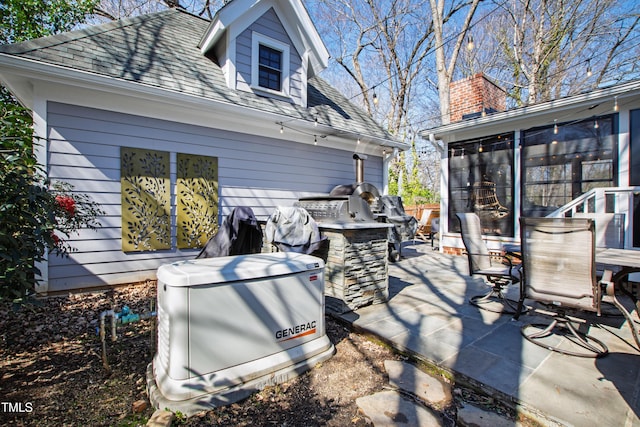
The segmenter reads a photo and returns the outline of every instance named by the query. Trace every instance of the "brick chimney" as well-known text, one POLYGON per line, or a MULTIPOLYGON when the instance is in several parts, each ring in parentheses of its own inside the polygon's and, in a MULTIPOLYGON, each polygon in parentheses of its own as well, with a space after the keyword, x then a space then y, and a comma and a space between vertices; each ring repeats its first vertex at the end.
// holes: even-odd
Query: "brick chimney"
POLYGON ((484 113, 490 113, 502 111, 506 109, 506 91, 491 81, 482 73, 478 73, 473 76, 450 84, 450 123, 472 118, 479 117, 484 113))

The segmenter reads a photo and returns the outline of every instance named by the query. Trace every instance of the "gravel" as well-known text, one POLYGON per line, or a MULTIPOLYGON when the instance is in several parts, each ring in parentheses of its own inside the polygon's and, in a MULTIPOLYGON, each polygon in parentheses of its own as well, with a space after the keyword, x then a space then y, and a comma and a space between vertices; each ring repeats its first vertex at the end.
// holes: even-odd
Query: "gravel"
MULTIPOLYGON (((0 425, 33 426, 144 426, 153 413, 146 391, 146 369, 155 352, 155 316, 117 326, 117 341, 111 342, 109 321, 105 328, 106 336, 104 350, 98 331, 101 313, 112 309, 119 313, 126 305, 134 313, 148 316, 155 308, 155 282, 149 282, 98 292, 82 293, 32 300, 22 306, 0 301, 0 425)), ((173 425, 196 426, 333 426, 337 427, 370 425, 355 403, 357 398, 389 389, 388 377, 384 369, 384 360, 408 360, 383 344, 351 330, 327 315, 325 332, 336 347, 336 355, 289 382, 264 389, 239 402, 187 418, 178 413, 173 425)), ((453 426, 457 409, 464 400, 502 413, 509 412, 492 399, 458 387, 454 391, 454 401, 449 408, 436 408, 442 412, 445 427, 453 426)))
MULTIPOLYGON (((145 370, 155 351, 154 335, 155 317, 133 323, 117 325, 117 341, 111 342, 109 321, 105 329, 107 335, 105 358, 98 332, 100 313, 113 308, 117 313, 126 305, 135 313, 143 314, 152 311, 155 300, 155 283, 150 282, 101 292, 85 293, 35 300, 20 306, 0 302, 0 402, 9 402, 0 407, 0 424, 32 426, 129 426, 144 425, 154 410, 148 402, 145 386, 145 370)), ((230 425, 329 426, 364 426, 368 424, 358 410, 354 399, 383 389, 387 384, 383 360, 399 358, 391 350, 351 331, 327 316, 327 334, 338 350, 334 356, 297 379, 266 389, 240 402, 185 419, 178 414, 177 424, 188 426, 230 425)))

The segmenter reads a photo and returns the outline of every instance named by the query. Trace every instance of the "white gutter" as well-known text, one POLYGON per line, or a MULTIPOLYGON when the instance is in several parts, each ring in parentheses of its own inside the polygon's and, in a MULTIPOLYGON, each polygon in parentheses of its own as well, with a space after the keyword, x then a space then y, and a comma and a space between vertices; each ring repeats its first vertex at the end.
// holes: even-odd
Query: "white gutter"
POLYGON ((512 123, 524 120, 531 121, 537 118, 556 115, 560 112, 574 110, 596 106, 604 101, 611 101, 613 106, 614 97, 618 96, 618 102, 622 103, 625 98, 631 96, 640 91, 640 79, 630 82, 572 96, 497 113, 492 113, 485 116, 453 123, 425 130, 419 132, 422 137, 429 138, 432 134, 437 140, 442 135, 472 128, 476 131, 485 127, 505 126, 512 123))

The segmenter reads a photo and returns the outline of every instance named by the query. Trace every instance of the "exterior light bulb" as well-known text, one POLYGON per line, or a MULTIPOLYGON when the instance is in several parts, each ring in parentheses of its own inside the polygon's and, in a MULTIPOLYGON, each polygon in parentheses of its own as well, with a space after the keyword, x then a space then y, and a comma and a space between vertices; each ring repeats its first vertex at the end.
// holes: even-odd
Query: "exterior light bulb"
POLYGON ((467 42, 467 49, 468 51, 472 51, 473 50, 475 46, 474 43, 472 36, 469 36, 467 42))
POLYGON ((379 101, 377 95, 374 90, 373 97, 373 102, 375 106, 377 106, 379 101))
POLYGON ((614 98, 614 106, 613 108, 614 112, 618 112, 619 110, 618 102, 618 98, 616 95, 614 98))
POLYGON ((553 132, 554 134, 558 134, 558 131, 557 120, 554 120, 554 125, 553 132))

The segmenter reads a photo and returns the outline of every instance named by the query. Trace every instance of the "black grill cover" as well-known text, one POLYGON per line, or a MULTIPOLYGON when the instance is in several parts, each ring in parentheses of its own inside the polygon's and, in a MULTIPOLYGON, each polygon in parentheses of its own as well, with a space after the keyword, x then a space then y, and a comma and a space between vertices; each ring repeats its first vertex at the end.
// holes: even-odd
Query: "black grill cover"
POLYGON ((394 225, 393 233, 393 240, 390 235, 390 240, 400 242, 407 240, 413 239, 418 228, 418 221, 412 216, 406 214, 400 196, 383 195, 381 199, 383 207, 383 214, 386 215, 386 222, 390 223, 394 225))
POLYGON ((252 210, 250 207, 236 207, 232 211, 225 219, 221 225, 217 233, 212 237, 209 240, 196 258, 206 258, 250 254, 261 252, 263 236, 262 231, 252 210))

